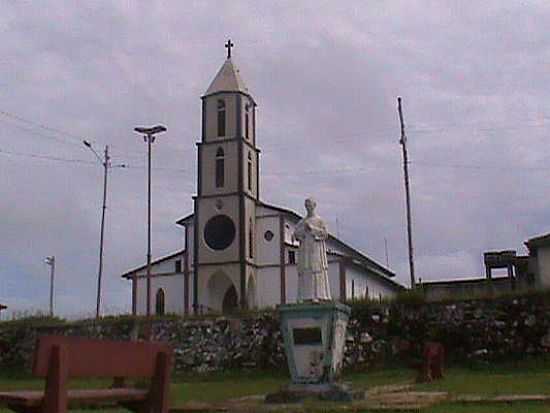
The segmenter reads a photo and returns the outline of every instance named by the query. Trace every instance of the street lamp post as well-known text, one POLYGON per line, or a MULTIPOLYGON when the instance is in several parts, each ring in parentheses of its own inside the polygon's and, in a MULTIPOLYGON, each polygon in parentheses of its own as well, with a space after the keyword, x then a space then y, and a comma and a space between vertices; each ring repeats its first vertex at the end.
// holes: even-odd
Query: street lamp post
MULTIPOLYGON (((109 148, 106 144, 104 152, 104 156, 103 160, 95 150, 90 142, 84 139, 83 144, 91 150, 102 165, 104 169, 103 192, 102 214, 101 219, 100 239, 99 262, 97 292, 96 311, 96 319, 99 319, 100 315, 101 290, 101 286, 103 267, 104 232, 104 227, 106 206, 107 190, 108 170, 113 167, 110 161, 109 148)), ((124 164, 114 166, 117 167, 125 167, 124 164)))
POLYGON ((53 317, 53 303, 54 287, 55 265, 55 256, 45 257, 45 263, 50 266, 50 292, 49 313, 50 317, 53 317))
MULTIPOLYGON (((151 152, 152 144, 155 139, 155 135, 167 131, 166 127, 160 125, 148 128, 144 127, 138 127, 134 128, 134 131, 143 135, 144 140, 148 146, 148 213, 147 236, 148 240, 147 245, 147 258, 146 281, 146 294, 147 298, 146 305, 146 314, 149 319, 151 316, 151 152)), ((151 335, 150 325, 148 334, 151 335)))

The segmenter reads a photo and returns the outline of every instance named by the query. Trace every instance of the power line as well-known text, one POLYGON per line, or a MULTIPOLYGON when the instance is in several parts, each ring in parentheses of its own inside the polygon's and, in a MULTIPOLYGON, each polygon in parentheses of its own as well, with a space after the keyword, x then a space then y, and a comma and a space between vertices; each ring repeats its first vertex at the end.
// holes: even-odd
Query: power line
MULTIPOLYGON (((63 139, 63 138, 53 135, 44 134, 25 126, 13 123, 9 123, 7 124, 11 126, 34 135, 40 136, 44 138, 53 140, 61 143, 74 145, 78 145, 75 141, 63 139)), ((1 119, 0 119, 1 122, 3 120, 1 119)))
MULTIPOLYGON (((516 130, 525 127, 544 128, 550 126, 550 122, 546 122, 550 117, 542 116, 542 123, 531 123, 541 121, 537 119, 526 119, 527 123, 521 123, 517 122, 513 125, 491 126, 484 122, 462 123, 433 123, 431 127, 429 123, 418 122, 409 126, 409 133, 420 134, 429 134, 446 132, 455 128, 473 129, 478 132, 495 132, 507 130, 516 130)), ((21 125, 10 123, 13 126, 30 133, 53 140, 80 146, 83 139, 91 140, 90 139, 67 131, 38 122, 33 121, 19 115, 8 112, 0 109, 0 115, 12 121, 20 122, 45 131, 70 138, 69 140, 55 136, 42 134, 32 129, 24 127, 21 125)), ((398 132, 395 127, 388 126, 380 128, 372 129, 365 133, 363 132, 332 138, 330 142, 337 142, 350 140, 359 137, 381 137, 395 134, 398 132)), ((286 147, 290 142, 268 142, 264 148, 286 147)), ((307 143, 306 141, 297 141, 293 140, 292 145, 300 144, 300 142, 307 143)))
MULTIPOLYGON (((529 167, 488 165, 458 164, 440 163, 434 162, 409 160, 409 164, 419 167, 460 169, 485 170, 502 170, 507 171, 511 170, 541 172, 550 171, 550 167, 529 167)), ((347 167, 332 169, 296 171, 292 172, 273 172, 263 173, 261 177, 282 176, 311 175, 322 175, 340 173, 359 173, 375 169, 394 168, 397 166, 389 163, 381 165, 371 165, 367 167, 347 167)), ((0 154, 4 155, 33 158, 68 163, 91 164, 95 164, 96 162, 80 159, 68 158, 39 154, 6 151, 0 149, 0 154)), ((193 172, 188 169, 173 167, 155 167, 154 170, 188 174, 193 172)), ((125 163, 125 169, 137 169, 142 170, 147 167, 144 165, 134 165, 125 163)))
POLYGON ((39 128, 58 135, 62 135, 71 138, 75 144, 81 145, 83 139, 87 138, 77 135, 73 134, 69 132, 40 123, 32 121, 15 114, 5 111, 0 110, 0 115, 8 118, 14 120, 39 128))
POLYGON ((86 160, 65 158, 47 155, 35 154, 25 153, 6 151, 0 149, 0 154, 12 156, 16 156, 34 158, 62 162, 74 163, 89 164, 95 164, 96 162, 86 160))

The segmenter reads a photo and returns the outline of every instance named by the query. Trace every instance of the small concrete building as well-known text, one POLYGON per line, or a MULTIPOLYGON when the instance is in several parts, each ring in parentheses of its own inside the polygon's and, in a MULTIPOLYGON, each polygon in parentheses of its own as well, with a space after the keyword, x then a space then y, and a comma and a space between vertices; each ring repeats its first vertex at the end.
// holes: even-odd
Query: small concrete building
POLYGON ((536 288, 541 289, 545 289, 550 288, 550 234, 546 234, 532 238, 525 242, 525 244, 529 251, 529 270, 533 275, 536 288))
MULTIPOLYGON (((256 102, 245 85, 232 59, 228 57, 202 98, 202 133, 198 148, 197 194, 194 198, 194 212, 176 222, 183 228, 184 249, 154 261, 152 266, 151 311, 158 313, 221 312, 226 313, 237 309, 270 307, 296 301, 297 279, 296 262, 298 245, 292 238, 294 227, 301 217, 293 211, 262 202, 260 198, 260 151, 257 146, 256 123, 256 102)), ((376 298, 391 297, 404 288, 393 280, 394 273, 335 237, 331 235, 327 242, 330 287, 333 298, 341 300, 367 297, 376 298)), ((134 314, 144 314, 146 310, 146 267, 142 266, 127 272, 122 276, 132 281, 132 306, 134 314)))
POLYGON ((419 285, 428 301, 437 301, 449 299, 483 296, 489 296, 513 291, 542 290, 550 288, 550 233, 526 240, 525 245, 529 251, 529 255, 517 255, 516 250, 490 251, 484 253, 485 277, 481 278, 468 278, 421 282, 419 285), (495 276, 493 270, 505 270, 505 274, 495 276))

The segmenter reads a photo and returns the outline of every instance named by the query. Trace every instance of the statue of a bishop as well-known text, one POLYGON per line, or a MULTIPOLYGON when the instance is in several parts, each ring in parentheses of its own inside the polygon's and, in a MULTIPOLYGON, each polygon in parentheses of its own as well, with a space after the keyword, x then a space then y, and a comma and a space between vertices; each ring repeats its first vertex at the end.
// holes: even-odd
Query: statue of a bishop
POLYGON ((300 244, 298 252, 298 283, 297 302, 315 302, 331 300, 328 276, 328 265, 325 242, 328 237, 328 232, 324 221, 315 213, 316 203, 313 199, 309 198, 305 200, 305 207, 307 212, 307 216, 299 221, 295 229, 293 236, 300 244))

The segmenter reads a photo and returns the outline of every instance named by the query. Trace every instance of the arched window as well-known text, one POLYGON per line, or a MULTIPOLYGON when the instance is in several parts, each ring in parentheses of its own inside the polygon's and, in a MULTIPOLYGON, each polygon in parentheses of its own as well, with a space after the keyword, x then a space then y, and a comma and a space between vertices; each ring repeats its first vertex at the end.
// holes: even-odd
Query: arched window
POLYGON ((248 190, 252 191, 252 156, 250 152, 248 154, 248 190))
POLYGON ((217 101, 217 116, 218 136, 225 136, 226 134, 226 111, 225 100, 221 99, 217 101))
POLYGON ((165 294, 163 289, 158 289, 157 293, 156 294, 156 301, 155 306, 156 314, 157 316, 161 316, 165 314, 165 294))
POLYGON ((216 151, 215 168, 215 172, 216 188, 220 188, 224 186, 224 152, 222 148, 218 148, 217 153, 216 151))
POLYGON ((249 118, 250 104, 246 104, 245 107, 245 137, 248 141, 249 137, 249 118))
POLYGON ((249 222, 249 231, 248 235, 249 239, 248 245, 249 243, 249 258, 253 258, 254 254, 254 243, 253 230, 253 226, 252 219, 250 219, 249 222))

